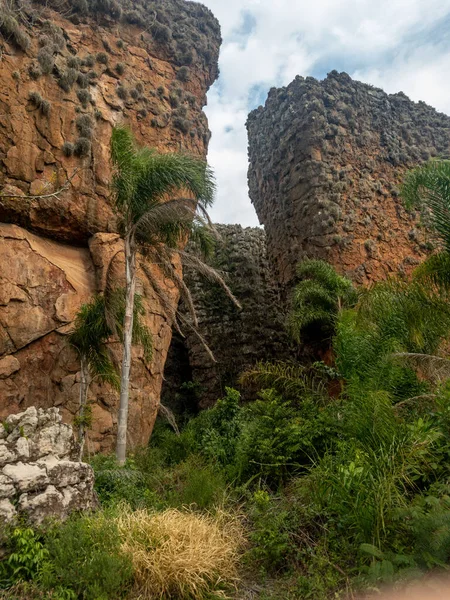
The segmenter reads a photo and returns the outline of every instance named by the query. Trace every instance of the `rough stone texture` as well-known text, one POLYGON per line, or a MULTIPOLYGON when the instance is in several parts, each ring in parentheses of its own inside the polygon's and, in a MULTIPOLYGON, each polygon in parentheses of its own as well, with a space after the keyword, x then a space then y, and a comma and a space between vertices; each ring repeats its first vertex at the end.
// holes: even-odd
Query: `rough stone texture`
POLYGON ((242 311, 236 308, 218 285, 209 282, 195 272, 188 270, 183 274, 192 294, 199 321, 198 331, 204 338, 213 352, 217 362, 213 362, 196 334, 187 332, 184 340, 175 334, 164 373, 163 402, 170 405, 179 386, 186 381, 191 380, 199 384, 198 394, 201 408, 210 406, 225 392, 225 386, 238 386, 238 379, 243 370, 259 360, 289 357, 290 349, 284 326, 284 319, 277 291, 271 281, 267 260, 264 230, 257 228, 243 228, 238 225, 216 225, 222 241, 217 246, 212 262, 216 269, 223 273, 226 281, 242 306, 242 311))
MULTIPOLYGON (((141 3, 122 0, 123 14, 114 13, 114 3, 97 3, 98 12, 83 15, 72 11, 76 3, 45 2, 21 2, 21 16, 28 16, 34 27, 29 27, 30 46, 25 53, 0 35, 0 265, 0 417, 34 406, 60 406, 64 420, 71 421, 79 406, 79 360, 65 339, 80 305, 104 288, 105 266, 121 247, 109 198, 110 179, 109 145, 112 128, 117 123, 129 124, 140 142, 163 151, 184 149, 204 158, 210 134, 202 108, 206 102, 206 92, 216 77, 220 32, 218 24, 207 9, 195 3, 173 0, 146 3, 151 14, 158 8, 155 27, 147 28, 141 3), (66 156, 62 148, 66 142, 75 144, 80 136, 92 138, 86 157, 66 156), (44 50, 54 63, 50 73, 32 78, 44 50), (176 36, 158 37, 164 19, 177 24, 176 36), (37 106, 34 91, 51 104, 48 113, 37 106), (64 90, 63 76, 75 74, 78 82, 64 90), (181 66, 193 59, 187 78, 179 76, 181 66), (50 195, 70 180, 70 185, 56 197, 50 195), (128 95, 120 98, 121 88, 126 88, 128 95), (101 13, 108 5, 114 14, 101 13), (47 198, 29 198, 37 194, 47 198)), ((138 349, 135 353, 132 371, 130 414, 130 444, 145 444, 151 432, 159 401, 163 369, 171 337, 171 324, 159 305, 144 275, 140 274, 140 286, 146 311, 145 321, 153 333, 155 350, 151 364, 145 364, 138 349)), ((94 423, 86 444, 89 451, 108 450, 113 446, 116 422, 117 395, 106 385, 93 384, 90 391, 94 423)), ((176 288, 153 266, 154 275, 175 305, 178 300, 176 288)))
POLYGON ((0 522, 9 521, 20 515, 27 515, 31 522, 39 524, 47 517, 64 519, 73 511, 94 509, 97 503, 93 489, 94 475, 91 466, 74 460, 74 453, 77 445, 75 441, 71 426, 64 424, 57 408, 51 408, 46 410, 29 407, 25 412, 7 417, 4 423, 0 425, 1 434, 0 439, 0 522))
POLYGON ((416 215, 405 212, 398 194, 404 171, 433 156, 448 156, 450 149, 450 119, 422 102, 414 103, 402 93, 388 95, 381 90, 353 80, 347 74, 334 71, 324 81, 298 77, 286 88, 272 89, 264 107, 260 107, 250 114, 247 125, 249 137, 249 181, 250 195, 261 223, 265 226, 269 256, 275 279, 283 285, 292 282, 296 263, 304 257, 317 257, 327 260, 360 284, 385 277, 388 272, 408 271, 423 259, 433 246, 433 241, 419 224, 416 215))

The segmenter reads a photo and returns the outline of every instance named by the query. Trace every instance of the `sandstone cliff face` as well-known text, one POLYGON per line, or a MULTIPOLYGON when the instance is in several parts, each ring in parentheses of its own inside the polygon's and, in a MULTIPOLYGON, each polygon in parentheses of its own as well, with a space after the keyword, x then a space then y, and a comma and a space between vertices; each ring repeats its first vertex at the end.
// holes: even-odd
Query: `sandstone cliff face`
POLYGON ((225 386, 238 387, 239 374, 259 360, 288 358, 289 345, 284 326, 284 316, 280 308, 279 296, 273 284, 268 265, 264 230, 256 228, 243 228, 238 225, 216 225, 221 240, 218 244, 212 262, 216 269, 224 275, 225 280, 242 305, 242 311, 235 307, 217 283, 213 284, 188 269, 184 277, 191 291, 198 315, 199 324, 198 331, 212 350, 217 362, 213 362, 196 334, 186 332, 186 339, 176 337, 170 351, 164 374, 163 401, 172 404, 174 395, 182 382, 193 380, 197 384, 196 391, 201 409, 210 406, 225 393, 225 386))
POLYGON ((283 285, 292 282, 296 263, 304 257, 318 257, 329 261, 360 284, 385 277, 388 272, 409 271, 433 248, 433 241, 421 227, 416 215, 405 212, 398 194, 404 171, 433 156, 448 156, 450 149, 450 118, 421 102, 413 103, 402 93, 388 95, 381 90, 353 80, 346 74, 333 71, 324 81, 298 77, 287 87, 270 91, 266 104, 251 113, 247 123, 249 138, 249 181, 250 195, 261 223, 265 225, 269 256, 275 279, 283 285))
MULTIPOLYGON (((132 5, 125 0, 121 2, 57 2, 58 12, 37 2, 26 4, 16 21, 28 40, 18 45, 16 37, 0 26, 0 79, 0 265, 0 417, 33 405, 40 407, 60 405, 67 421, 77 413, 80 364, 64 338, 80 305, 104 287, 103 269, 120 248, 116 221, 109 199, 109 140, 114 124, 129 123, 139 141, 164 151, 185 149, 204 158, 210 137, 203 109, 206 91, 217 75, 217 60, 220 37, 219 26, 207 9, 197 4, 178 0, 147 3, 147 13, 139 1, 132 5), (168 24, 177 21, 173 36, 168 24)), ((145 364, 137 350, 133 367, 130 414, 130 442, 146 443, 158 408, 163 368, 171 336, 171 325, 155 298, 147 279, 141 272, 140 285, 146 311, 146 321, 154 335, 155 353, 151 364, 145 364)), ((90 437, 91 451, 112 447, 117 397, 106 385, 92 386, 93 428, 90 437)), ((175 304, 178 299, 175 287, 154 268, 160 284, 175 304)))

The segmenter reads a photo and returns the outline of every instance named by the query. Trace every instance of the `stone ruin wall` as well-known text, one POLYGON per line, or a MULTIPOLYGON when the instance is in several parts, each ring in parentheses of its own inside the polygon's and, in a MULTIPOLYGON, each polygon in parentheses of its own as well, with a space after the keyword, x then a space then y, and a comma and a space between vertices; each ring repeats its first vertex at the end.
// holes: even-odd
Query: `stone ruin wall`
POLYGON ((269 259, 275 280, 282 285, 293 283, 296 262, 305 257, 321 258, 331 262, 341 272, 361 284, 384 278, 388 273, 408 272, 425 258, 434 246, 434 242, 415 215, 404 210, 399 193, 404 172, 431 157, 450 156, 450 118, 422 102, 412 102, 401 92, 391 95, 369 85, 352 80, 347 74, 333 71, 322 82, 310 77, 297 77, 288 87, 270 90, 265 106, 254 110, 248 117, 249 155, 250 164, 248 176, 250 195, 261 223, 265 226, 269 259))
POLYGON ((162 395, 162 402, 171 406, 181 384, 187 381, 194 381, 198 386, 197 390, 200 408, 205 408, 214 404, 216 400, 224 395, 226 386, 239 387, 238 380, 241 373, 259 360, 282 359, 290 355, 289 343, 285 331, 283 313, 280 309, 280 299, 277 288, 273 285, 268 265, 264 230, 259 228, 244 228, 239 225, 216 225, 220 238, 211 263, 219 271, 242 306, 241 311, 232 303, 218 284, 212 284, 194 272, 186 270, 185 279, 191 291, 194 303, 197 308, 199 323, 198 330, 213 352, 216 362, 212 361, 197 335, 185 331, 185 339, 174 333, 174 343, 169 352, 162 395))
MULTIPOLYGON (((177 0, 96 3, 106 12, 89 12, 90 2, 49 1, 45 3, 23 0, 20 26, 29 43, 22 48, 0 27, 0 267, 0 418, 32 407, 59 406, 65 422, 71 422, 77 413, 79 401, 79 359, 65 340, 79 306, 103 288, 106 266, 122 247, 109 197, 109 145, 112 127, 119 123, 129 124, 139 141, 163 151, 186 150, 205 158, 210 134, 202 108, 206 102, 206 92, 216 78, 221 29, 209 10, 199 4, 177 0), (81 156, 80 137, 89 142, 81 156), (57 196, 50 196, 70 180, 70 184, 57 196), (31 198, 44 193, 46 198, 31 198)), ((145 363, 139 351, 135 351, 131 387, 129 426, 129 444, 146 444, 158 409, 163 370, 171 338, 171 325, 157 301, 147 278, 141 272, 139 276, 146 312, 145 320, 154 335, 154 354, 150 364, 145 363)), ((91 393, 93 425, 88 442, 91 451, 111 450, 115 438, 117 394, 107 385, 92 384, 91 393)), ((175 305, 178 300, 177 289, 152 265, 157 280, 175 305)))

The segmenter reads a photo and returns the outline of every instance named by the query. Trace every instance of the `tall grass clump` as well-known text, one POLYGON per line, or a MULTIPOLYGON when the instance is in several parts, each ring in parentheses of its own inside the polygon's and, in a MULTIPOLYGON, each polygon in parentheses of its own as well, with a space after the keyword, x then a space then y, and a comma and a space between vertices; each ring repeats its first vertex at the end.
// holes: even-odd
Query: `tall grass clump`
POLYGON ((172 509, 157 513, 140 510, 133 512, 123 507, 115 521, 122 541, 122 549, 132 560, 134 571, 134 591, 141 600, 151 600, 166 597, 170 598, 203 600, 211 597, 211 592, 219 592, 225 597, 223 587, 235 585, 238 579, 238 564, 244 539, 242 526, 236 516, 218 511, 214 516, 207 514, 199 514, 192 511, 172 509))

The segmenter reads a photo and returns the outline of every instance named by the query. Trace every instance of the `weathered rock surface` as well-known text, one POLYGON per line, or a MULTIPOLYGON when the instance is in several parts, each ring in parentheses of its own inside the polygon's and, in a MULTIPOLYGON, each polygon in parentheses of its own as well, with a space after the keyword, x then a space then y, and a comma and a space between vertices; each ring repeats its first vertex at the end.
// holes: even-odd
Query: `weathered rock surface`
POLYGON ((450 149, 450 117, 439 113, 422 102, 414 103, 402 93, 388 95, 381 90, 353 80, 347 74, 334 71, 323 81, 298 76, 288 87, 270 90, 266 104, 251 113, 247 125, 249 137, 249 181, 250 195, 261 223, 265 225, 269 258, 275 279, 283 285, 292 281, 296 263, 304 257, 317 257, 327 260, 359 283, 365 283, 385 277, 388 272, 408 271, 422 260, 433 246, 433 241, 421 227, 415 214, 406 213, 398 196, 403 172, 432 156, 448 156, 450 149))
POLYGON ((164 372, 163 402, 171 405, 180 385, 190 380, 197 384, 195 391, 198 395, 200 407, 204 408, 210 406, 224 394, 226 386, 238 387, 239 374, 259 360, 287 358, 291 353, 284 325, 284 317, 277 288, 273 285, 268 266, 264 229, 244 228, 238 225, 216 225, 222 241, 216 247, 212 263, 219 272, 223 273, 225 280, 242 305, 241 311, 232 303, 218 284, 211 283, 194 271, 187 270, 184 275, 191 291, 199 322, 198 331, 212 350, 217 362, 213 362, 197 335, 185 330, 186 337, 182 339, 175 333, 164 372))
POLYGON ((17 516, 26 515, 32 523, 40 523, 48 517, 64 519, 73 511, 87 510, 95 508, 97 503, 93 488, 94 476, 91 466, 73 459, 77 447, 71 426, 64 424, 57 408, 51 408, 46 410, 29 407, 25 412, 7 417, 3 424, 0 424, 0 522, 11 521, 17 516))
MULTIPOLYGON (((122 9, 113 3, 93 3, 21 2, 21 26, 31 40, 25 52, 3 37, 0 43, 0 261, 0 418, 33 405, 40 407, 59 406, 65 421, 71 421, 78 410, 79 359, 65 341, 78 308, 95 293, 103 290, 106 265, 122 247, 109 197, 110 180, 109 145, 112 127, 120 122, 130 125, 139 142, 167 151, 185 149, 204 158, 210 134, 202 108, 206 102, 206 91, 216 77, 220 32, 218 24, 207 9, 195 3, 174 0, 144 3, 121 0, 122 9), (155 26, 148 29, 147 9, 155 26), (166 23, 176 23, 175 37, 166 23), (81 5, 87 7, 85 12, 76 12, 81 5)), ((146 311, 145 321, 153 333, 155 352, 149 365, 136 349, 132 371, 130 414, 130 445, 147 443, 158 407, 164 364, 171 337, 171 323, 160 307, 145 275, 140 273, 140 287, 146 311)), ((93 424, 86 444, 90 451, 109 450, 114 442, 117 396, 109 386, 95 383, 91 388, 93 424)), ((156 268, 151 267, 160 285, 175 305, 179 298, 175 288, 156 268)))

